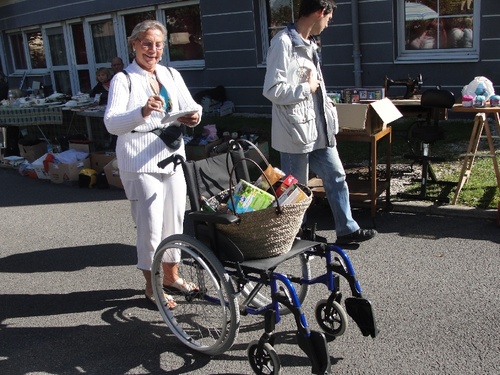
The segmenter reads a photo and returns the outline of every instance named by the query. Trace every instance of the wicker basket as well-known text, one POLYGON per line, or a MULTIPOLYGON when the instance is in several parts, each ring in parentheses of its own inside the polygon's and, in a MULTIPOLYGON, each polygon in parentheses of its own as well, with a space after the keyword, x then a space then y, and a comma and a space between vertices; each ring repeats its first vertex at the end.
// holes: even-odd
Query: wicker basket
MULTIPOLYGON (((312 193, 308 187, 300 184, 297 185, 306 193, 307 199, 297 203, 282 206, 276 201, 277 206, 274 205, 262 210, 255 211, 237 214, 240 220, 236 223, 227 225, 219 224, 216 225, 217 229, 233 241, 243 254, 246 260, 273 257, 286 253, 290 250, 302 224, 304 214, 309 207, 312 201, 312 193)), ((245 160, 256 165, 262 171, 260 167, 254 160, 245 158, 245 160)), ((235 164, 231 172, 233 174, 237 164, 235 164)), ((264 161, 269 165, 265 157, 261 154, 264 161)), ((276 198, 276 193, 273 188, 272 190, 276 198)), ((232 185, 229 190, 232 191, 232 185)))
POLYGON ((246 260, 272 257, 286 253, 290 250, 302 224, 303 216, 310 205, 312 200, 312 195, 309 189, 302 187, 308 196, 308 198, 298 203, 282 206, 280 210, 274 206, 261 210, 239 214, 238 215, 240 219, 238 223, 226 225, 217 224, 217 230, 224 234, 235 243, 243 254, 246 260))

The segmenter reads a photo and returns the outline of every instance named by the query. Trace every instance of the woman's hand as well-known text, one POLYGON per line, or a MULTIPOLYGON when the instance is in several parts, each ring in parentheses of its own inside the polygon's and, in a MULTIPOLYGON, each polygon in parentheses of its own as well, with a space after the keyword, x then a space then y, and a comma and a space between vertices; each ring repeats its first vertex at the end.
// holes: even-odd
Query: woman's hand
POLYGON ((199 121, 199 113, 193 113, 195 114, 187 115, 183 116, 178 118, 177 121, 184 125, 191 127, 195 126, 199 121))
POLYGON ((164 112, 164 106, 165 104, 163 98, 159 95, 154 95, 149 97, 147 103, 143 106, 141 111, 143 116, 143 117, 147 117, 154 111, 160 112, 164 112))

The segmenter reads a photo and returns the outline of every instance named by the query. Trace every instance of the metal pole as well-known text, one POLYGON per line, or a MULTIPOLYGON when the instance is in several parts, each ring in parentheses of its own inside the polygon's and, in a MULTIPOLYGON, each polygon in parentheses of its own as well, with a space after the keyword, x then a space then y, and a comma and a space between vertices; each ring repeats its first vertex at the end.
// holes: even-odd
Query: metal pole
POLYGON ((359 38, 359 23, 358 4, 358 0, 353 0, 351 5, 352 15, 352 25, 353 47, 354 73, 354 77, 355 87, 362 87, 361 72, 362 74, 361 65, 361 54, 359 38))

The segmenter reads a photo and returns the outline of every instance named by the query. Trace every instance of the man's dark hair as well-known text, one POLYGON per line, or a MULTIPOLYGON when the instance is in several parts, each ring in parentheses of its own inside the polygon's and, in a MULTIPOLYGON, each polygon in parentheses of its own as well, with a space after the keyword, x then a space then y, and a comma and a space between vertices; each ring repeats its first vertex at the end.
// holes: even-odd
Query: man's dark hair
POLYGON ((325 14, 333 13, 337 7, 337 6, 333 0, 301 0, 299 11, 299 17, 306 16, 323 9, 325 10, 325 14))

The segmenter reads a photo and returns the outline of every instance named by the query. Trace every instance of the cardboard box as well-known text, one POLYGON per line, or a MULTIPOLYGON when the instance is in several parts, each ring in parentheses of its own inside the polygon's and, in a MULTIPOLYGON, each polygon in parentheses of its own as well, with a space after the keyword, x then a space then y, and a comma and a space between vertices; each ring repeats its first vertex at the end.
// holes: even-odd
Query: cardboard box
POLYGON ((115 157, 114 159, 107 164, 104 168, 105 175, 109 185, 120 189, 123 189, 123 185, 121 181, 119 170, 117 166, 116 159, 115 157))
MULTIPOLYGON (((55 163, 49 162, 49 171, 48 171, 51 182, 56 183, 65 183, 71 182, 78 181, 80 171, 84 168, 90 168, 90 160, 88 156, 85 159, 68 163, 55 163)), ((74 150, 83 152, 89 154, 88 150, 89 150, 88 144, 77 143, 69 142, 69 148, 74 150)))
POLYGON ((362 101, 380 100, 385 98, 385 88, 349 88, 343 90, 344 103, 350 104, 354 103, 358 103, 362 101))
POLYGON ((38 179, 50 179, 48 171, 46 171, 44 166, 44 162, 48 154, 46 153, 31 163, 31 166, 35 175, 38 179))
POLYGON ((223 141, 220 139, 213 142, 211 142, 206 145, 196 145, 186 144, 185 147, 186 156, 186 160, 194 160, 194 161, 203 159, 207 158, 210 154, 212 149, 223 141))
POLYGON ((377 132, 386 128, 386 125, 402 117, 403 116, 397 108, 388 98, 386 98, 367 104, 352 104, 340 103, 336 105, 339 121, 340 131, 352 132, 353 131, 361 133, 372 134, 377 132))
POLYGON ((232 211, 239 214, 242 213, 256 211, 264 209, 270 206, 274 202, 275 198, 274 196, 244 180, 240 180, 234 188, 234 202, 235 206, 234 208, 231 200, 228 201, 228 208, 232 211))
POLYGON ((39 163, 35 162, 31 164, 34 172, 35 173, 37 178, 40 179, 50 179, 49 172, 45 171, 44 165, 43 163, 39 163))
POLYGON ((234 103, 231 101, 225 101, 219 109, 218 112, 219 116, 225 116, 234 113, 234 103))
POLYGON ((80 171, 84 168, 90 168, 90 159, 86 157, 86 159, 67 164, 59 163, 49 163, 49 175, 51 182, 56 183, 60 183, 78 181, 80 171))
POLYGON ((103 171, 105 166, 114 159, 116 158, 116 154, 115 152, 107 151, 101 151, 99 152, 94 152, 90 154, 90 158, 91 168, 95 170, 98 174, 102 172, 103 171))
POLYGON ((22 157, 31 163, 33 162, 42 156, 47 153, 47 143, 42 140, 20 140, 18 144, 20 155, 22 157))
POLYGON ((93 153, 93 142, 91 141, 69 141, 69 148, 72 149, 85 152, 89 154, 91 154, 92 151, 93 153))

